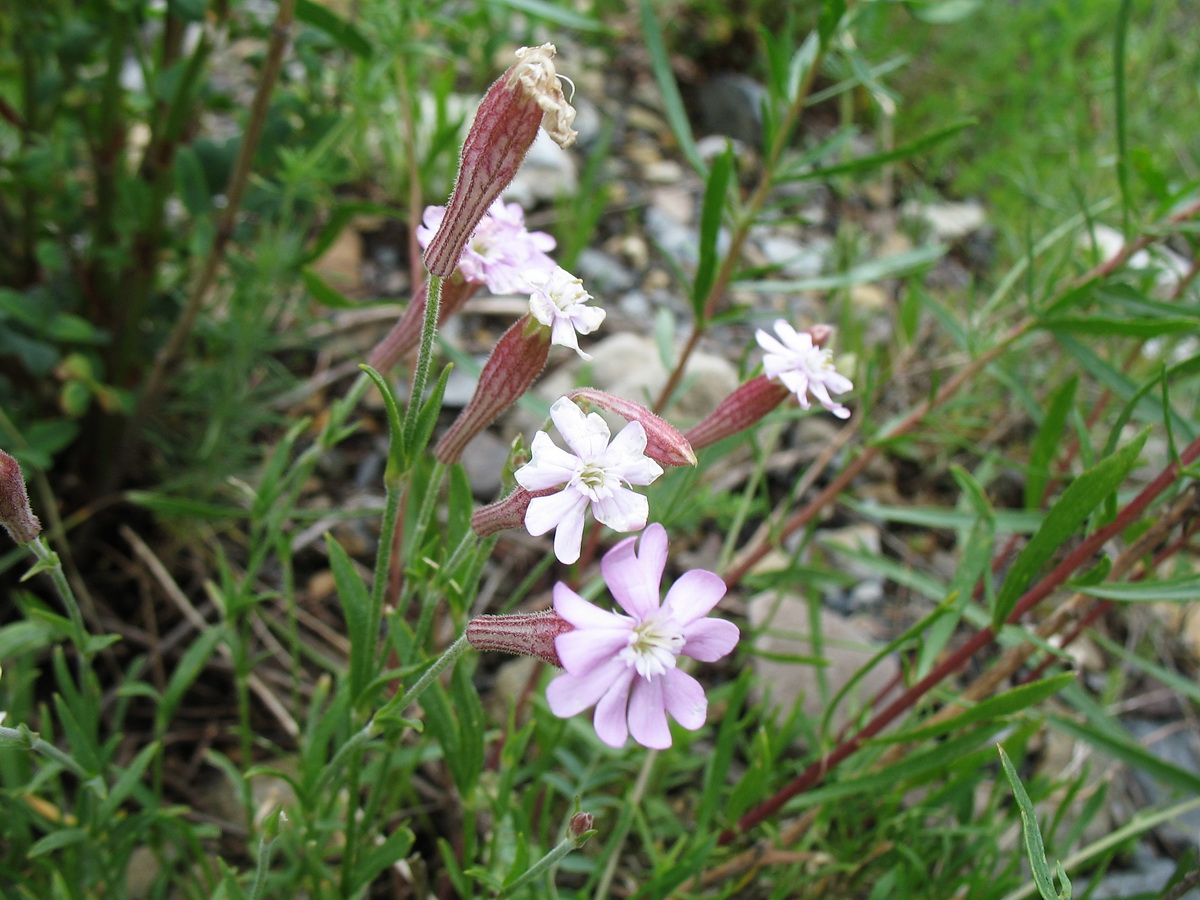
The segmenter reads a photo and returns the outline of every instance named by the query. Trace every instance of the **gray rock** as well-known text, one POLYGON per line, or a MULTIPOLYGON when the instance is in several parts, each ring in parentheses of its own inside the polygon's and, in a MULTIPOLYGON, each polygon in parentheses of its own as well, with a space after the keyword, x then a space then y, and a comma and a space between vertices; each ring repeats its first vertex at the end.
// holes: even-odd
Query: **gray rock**
POLYGON ((929 228, 932 238, 941 242, 951 243, 961 240, 984 226, 986 222, 986 213, 981 203, 972 202, 949 202, 933 204, 923 204, 915 201, 904 204, 903 215, 920 220, 929 228))
POLYGON ((575 193, 578 188, 577 166, 571 153, 559 146, 540 128, 537 137, 513 180, 503 193, 507 201, 519 203, 526 211, 541 201, 554 201, 558 196, 575 193))
POLYGON ((464 449, 461 460, 474 494, 478 497, 488 499, 495 499, 500 492, 502 472, 510 451, 510 445, 489 431, 484 431, 474 438, 464 449))
POLYGON ((588 291, 600 301, 599 305, 603 305, 633 288, 636 281, 634 274, 619 261, 606 252, 592 248, 586 248, 579 255, 574 274, 582 279, 588 291))
POLYGON ((748 76, 738 73, 720 73, 711 78, 701 87, 698 98, 701 129, 706 132, 726 135, 753 146, 762 145, 762 106, 767 94, 765 87, 748 76))
MULTIPOLYGON (((826 712, 828 702, 851 681, 878 650, 864 626, 823 607, 819 613, 822 655, 826 662, 824 666, 784 661, 780 657, 812 657, 816 651, 810 625, 808 602, 798 596, 768 592, 753 597, 748 603, 748 616, 754 633, 753 644, 756 651, 773 656, 754 655, 753 660, 760 700, 765 694, 778 720, 786 718, 798 702, 807 717, 818 721, 826 712)), ((833 712, 830 723, 833 733, 838 732, 899 674, 899 663, 889 655, 866 673, 833 712)))

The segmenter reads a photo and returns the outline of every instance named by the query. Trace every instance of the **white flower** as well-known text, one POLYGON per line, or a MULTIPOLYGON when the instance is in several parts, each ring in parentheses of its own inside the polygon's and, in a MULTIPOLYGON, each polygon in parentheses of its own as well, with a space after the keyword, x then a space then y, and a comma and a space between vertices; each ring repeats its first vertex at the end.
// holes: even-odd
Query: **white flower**
POLYGON ((830 393, 839 394, 850 390, 854 387, 849 379, 835 371, 831 351, 814 346, 812 336, 806 332, 797 332, 785 320, 776 320, 774 327, 778 339, 763 330, 756 331, 756 340, 766 353, 763 360, 765 373, 769 378, 775 378, 796 394, 800 407, 810 408, 809 393, 838 418, 850 417, 850 410, 830 397, 830 393))
POLYGON ((605 319, 606 313, 603 309, 585 305, 592 297, 583 289, 581 279, 575 277, 561 267, 555 267, 552 272, 530 271, 524 274, 531 289, 530 312, 538 322, 551 328, 551 342, 575 350, 583 360, 590 360, 591 356, 579 349, 576 334, 588 334, 596 330, 605 319))
POLYGON ((556 528, 554 550, 561 563, 573 563, 579 559, 585 514, 589 506, 595 519, 621 533, 643 529, 649 516, 647 499, 626 485, 648 485, 663 473, 662 467, 644 455, 647 433, 637 421, 628 423, 610 444, 610 430, 602 418, 594 413, 586 415, 565 396, 554 402, 549 414, 572 453, 557 447, 546 432, 539 431, 532 440, 532 460, 514 473, 518 484, 530 492, 562 487, 560 492, 531 499, 524 519, 528 533, 537 536, 556 528))

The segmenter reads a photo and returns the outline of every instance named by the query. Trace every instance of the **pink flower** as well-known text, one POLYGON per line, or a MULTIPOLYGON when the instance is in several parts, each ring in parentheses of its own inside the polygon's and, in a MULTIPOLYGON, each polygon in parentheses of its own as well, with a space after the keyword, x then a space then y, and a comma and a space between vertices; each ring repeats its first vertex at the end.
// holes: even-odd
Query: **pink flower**
MULTIPOLYGON (((526 272, 551 272, 556 266, 546 253, 557 245, 553 237, 543 232, 530 232, 525 227, 523 209, 517 204, 506 204, 498 198, 479 222, 463 250, 458 263, 458 271, 468 283, 485 285, 495 294, 529 293, 526 272)), ((445 206, 429 206, 424 211, 422 223, 416 230, 416 237, 422 249, 426 248, 442 224, 446 211, 445 206)))
POLYGON ((672 745, 667 713, 686 729, 698 730, 706 720, 707 700, 699 682, 676 666, 681 654, 709 663, 730 653, 739 639, 738 627, 727 621, 705 618, 726 592, 725 582, 714 573, 698 569, 685 572, 670 588, 660 604, 660 584, 667 557, 666 529, 656 523, 647 527, 635 553, 636 536, 623 540, 605 555, 600 566, 605 581, 624 614, 601 610, 560 582, 554 588, 554 610, 575 628, 554 638, 557 653, 566 671, 549 684, 546 697, 553 714, 566 718, 595 705, 594 724, 600 740, 613 747, 621 747, 629 734, 643 746, 661 750, 672 745))
POLYGON ((774 326, 778 339, 762 330, 756 331, 756 340, 765 352, 764 369, 767 377, 777 379, 795 394, 801 407, 810 408, 809 393, 828 410, 843 420, 851 415, 849 409, 832 399, 831 393, 842 393, 852 389, 853 385, 849 379, 834 370, 831 351, 818 347, 809 332, 797 332, 785 320, 777 320, 774 326))
POLYGON ((577 340, 577 333, 586 335, 596 330, 605 319, 607 313, 603 309, 585 305, 593 298, 582 286, 582 281, 559 266, 547 271, 530 270, 525 273, 527 290, 531 289, 530 312, 537 321, 551 328, 551 343, 574 349, 584 361, 591 360, 591 356, 580 349, 577 340))
POLYGON ((538 431, 531 444, 532 460, 514 473, 517 483, 527 491, 538 492, 561 487, 556 493, 531 498, 524 517, 528 533, 538 536, 555 528, 554 551, 560 562, 570 565, 579 559, 585 514, 590 507, 596 520, 622 533, 643 529, 649 516, 647 499, 626 485, 648 485, 661 475, 664 469, 644 454, 647 439, 644 427, 637 421, 628 423, 610 444, 610 428, 597 413, 585 415, 569 398, 561 397, 551 406, 550 415, 572 453, 557 447, 546 432, 538 431))

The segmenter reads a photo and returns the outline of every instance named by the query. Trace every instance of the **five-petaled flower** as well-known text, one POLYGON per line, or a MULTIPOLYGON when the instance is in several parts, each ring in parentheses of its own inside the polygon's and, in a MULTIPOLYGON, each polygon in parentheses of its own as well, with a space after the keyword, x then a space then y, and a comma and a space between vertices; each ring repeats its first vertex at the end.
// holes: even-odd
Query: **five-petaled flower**
POLYGON ((524 275, 531 293, 530 312, 537 321, 551 329, 551 343, 574 349, 583 360, 590 360, 591 356, 580 349, 577 340, 577 334, 588 334, 596 330, 605 319, 606 313, 604 309, 585 305, 593 298, 582 286, 582 281, 559 266, 550 271, 529 270, 524 275))
POLYGON ((850 417, 850 411, 831 397, 831 393, 838 394, 851 390, 854 386, 849 379, 834 370, 831 351, 816 346, 810 333, 797 331, 784 320, 776 320, 774 327, 778 339, 763 330, 756 331, 756 341, 766 353, 763 360, 765 375, 777 379, 796 395, 799 405, 806 409, 810 407, 809 394, 816 398, 824 407, 838 417, 844 419, 850 417))
POLYGON ((549 684, 546 697, 553 713, 565 719, 595 704, 594 725, 602 742, 620 748, 629 734, 645 747, 663 749, 672 745, 667 713, 686 729, 698 730, 706 720, 707 700, 700 683, 677 666, 680 654, 710 663, 730 653, 740 637, 737 627, 728 621, 705 618, 726 592, 725 582, 714 573, 699 569, 687 571, 673 584, 660 604, 660 583, 667 559, 667 537, 664 527, 656 523, 647 527, 635 552, 636 536, 620 541, 601 560, 603 578, 624 614, 603 610, 588 602, 560 581, 554 588, 554 610, 575 628, 555 637, 555 648, 566 671, 549 684))
MULTIPOLYGON (((464 247, 458 263, 458 271, 468 283, 485 285, 495 294, 529 293, 526 272, 551 272, 556 266, 547 253, 557 245, 554 238, 545 232, 531 232, 526 229, 523 210, 517 203, 506 204, 498 198, 482 218, 464 247)), ((427 247, 442 224, 446 213, 445 206, 427 206, 420 225, 416 228, 417 240, 422 249, 427 247)))
POLYGON ((598 414, 585 414, 569 399, 563 396, 552 405, 550 415, 572 453, 557 447, 546 432, 538 431, 531 444, 532 460, 513 473, 519 485, 532 492, 562 487, 557 493, 532 498, 525 513, 525 525, 530 534, 537 536, 556 528, 553 550, 561 563, 573 563, 579 559, 585 514, 589 506, 595 519, 621 533, 645 528, 648 515, 647 499, 630 489, 629 485, 650 485, 664 470, 644 454, 647 438, 644 428, 637 420, 626 425, 610 443, 610 428, 598 414))

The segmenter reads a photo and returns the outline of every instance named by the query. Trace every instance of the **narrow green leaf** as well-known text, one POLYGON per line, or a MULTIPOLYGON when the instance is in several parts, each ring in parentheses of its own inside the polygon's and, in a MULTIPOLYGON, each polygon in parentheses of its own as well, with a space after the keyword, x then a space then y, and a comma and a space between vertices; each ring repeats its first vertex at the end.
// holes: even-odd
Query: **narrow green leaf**
POLYGON ((570 7, 542 0, 490 0, 491 4, 507 6, 512 9, 521 11, 555 24, 571 29, 587 31, 611 31, 612 29, 595 18, 573 11, 570 7))
POLYGON ((97 811, 97 820, 101 822, 110 821, 120 806, 140 783, 146 769, 161 748, 160 742, 154 741, 143 748, 127 766, 110 789, 107 796, 97 811))
POLYGON ((344 49, 362 58, 371 57, 373 50, 371 43, 354 24, 336 14, 328 7, 311 0, 296 0, 295 15, 297 20, 317 29, 326 34, 344 49))
POLYGON ((1190 575, 1173 579, 1154 581, 1143 581, 1126 583, 1084 584, 1073 582, 1070 586, 1074 589, 1087 595, 1120 602, 1190 602, 1200 600, 1200 575, 1190 575))
POLYGON ((56 714, 61 728, 70 746, 72 756, 87 773, 95 773, 101 770, 101 764, 98 754, 99 748, 89 734, 84 730, 68 704, 61 695, 56 694, 53 699, 56 714))
POLYGON ((1060 316, 1041 320, 1039 325, 1048 330, 1090 335, 1114 335, 1142 340, 1163 335, 1190 334, 1200 330, 1200 319, 1180 316, 1136 319, 1110 316, 1090 315, 1086 316, 1060 316))
POLYGON ((909 143, 885 152, 860 157, 846 162, 823 167, 808 168, 803 171, 794 171, 786 180, 790 181, 813 180, 824 180, 834 176, 873 171, 887 164, 911 158, 925 153, 931 148, 975 125, 978 121, 973 118, 968 118, 936 130, 909 143))
POLYGON ((347 634, 351 644, 349 666, 349 686, 352 702, 357 702, 370 677, 370 671, 374 656, 375 636, 370 619, 371 601, 366 585, 349 556, 332 535, 326 534, 326 543, 339 601, 346 621, 347 634))
POLYGON ((1059 716, 1049 716, 1048 720, 1056 727, 1068 734, 1088 743, 1110 756, 1159 780, 1164 784, 1194 795, 1200 794, 1200 775, 1161 759, 1141 746, 1117 725, 1112 730, 1078 722, 1059 716))
POLYGON ((797 280, 738 281, 734 284, 737 289, 758 293, 779 293, 821 290, 834 290, 896 277, 926 268, 942 257, 948 249, 944 246, 933 245, 866 261, 839 274, 818 276, 797 280))
POLYGON ((389 430, 389 444, 387 470, 386 474, 389 479, 397 478, 407 470, 410 457, 404 444, 404 435, 403 422, 398 403, 390 384, 384 376, 368 365, 359 367, 372 379, 380 393, 385 405, 389 430))
POLYGON ((365 888, 386 869, 405 857, 411 849, 415 839, 413 833, 406 828, 401 827, 388 836, 383 843, 377 845, 356 861, 355 872, 349 888, 349 893, 353 895, 365 888))
POLYGON ((447 382, 453 368, 453 364, 447 364, 443 369, 427 400, 421 405, 412 436, 413 445, 407 448, 411 462, 423 452, 429 441, 435 427, 441 409, 447 382))
POLYGON ((1050 477, 1050 469, 1062 445, 1063 432, 1078 384, 1078 376, 1072 376, 1052 394, 1037 434, 1031 445, 1024 495, 1024 504, 1027 509, 1038 509, 1050 477))
POLYGON ((73 828, 65 828, 51 833, 35 842, 26 853, 31 858, 39 856, 84 842, 89 838, 87 832, 81 828, 75 827, 73 828))
POLYGON ((303 268, 301 272, 301 278, 305 287, 314 299, 320 304, 328 308, 339 309, 356 308, 358 304, 327 283, 323 278, 310 268, 303 268))
POLYGON ((223 625, 215 625, 200 633, 183 654, 171 675, 155 712, 156 726, 160 734, 165 730, 179 705, 185 693, 206 666, 225 630, 223 625))
POLYGON ((846 10, 846 0, 821 0, 821 7, 818 22, 818 33, 820 41, 822 47, 826 47, 837 31, 846 10))
POLYGON ((1075 673, 1063 673, 1028 684, 1022 685, 983 700, 960 714, 949 719, 894 734, 885 735, 874 739, 875 742, 886 743, 920 741, 961 729, 967 726, 1012 716, 1054 695, 1076 680, 1075 673))
POLYGON ((1012 787, 1022 821, 1024 841, 1028 858, 1035 883, 1043 900, 1068 900, 1071 896, 1070 882, 1064 882, 1064 893, 1055 892, 1053 882, 1053 876, 1046 858, 1044 846, 1034 807, 1013 765, 1001 746, 997 745, 1004 771, 1012 787))
POLYGON ((733 143, 727 143, 725 150, 713 160, 708 176, 703 200, 700 224, 699 259, 692 291, 692 304, 697 323, 702 324, 705 318, 706 304, 715 279, 719 255, 719 235, 726 198, 734 167, 733 143))
POLYGON ((224 504, 212 503, 151 492, 134 490, 127 493, 124 498, 134 504, 163 515, 213 520, 241 519, 249 516, 249 510, 224 504))
POLYGON ((1047 514, 1041 525, 1014 562, 998 593, 992 616, 993 629, 998 632, 1007 620, 1021 595, 1042 568, 1102 502, 1116 490, 1134 466, 1150 431, 1146 429, 1128 445, 1078 476, 1066 489, 1047 514))
MULTIPOLYGON (((859 514, 883 521, 914 525, 930 528, 963 529, 971 527, 977 517, 969 512, 936 507, 898 507, 846 499, 846 505, 859 514)), ((1002 510, 994 510, 997 531, 1006 534, 1021 534, 1032 533, 1040 527, 1046 515, 1036 511, 1002 510)))
POLYGON ((641 16, 642 36, 647 50, 650 55, 651 67, 659 88, 667 119, 685 157, 696 172, 702 175, 706 172, 706 167, 699 153, 685 108, 670 64, 669 57, 654 10, 653 0, 639 0, 641 16))
POLYGON ((1192 677, 1175 672, 1154 663, 1110 640, 1100 633, 1093 632, 1089 635, 1106 651, 1118 657, 1130 665, 1149 675, 1180 695, 1189 699, 1194 703, 1200 704, 1200 685, 1192 677))

